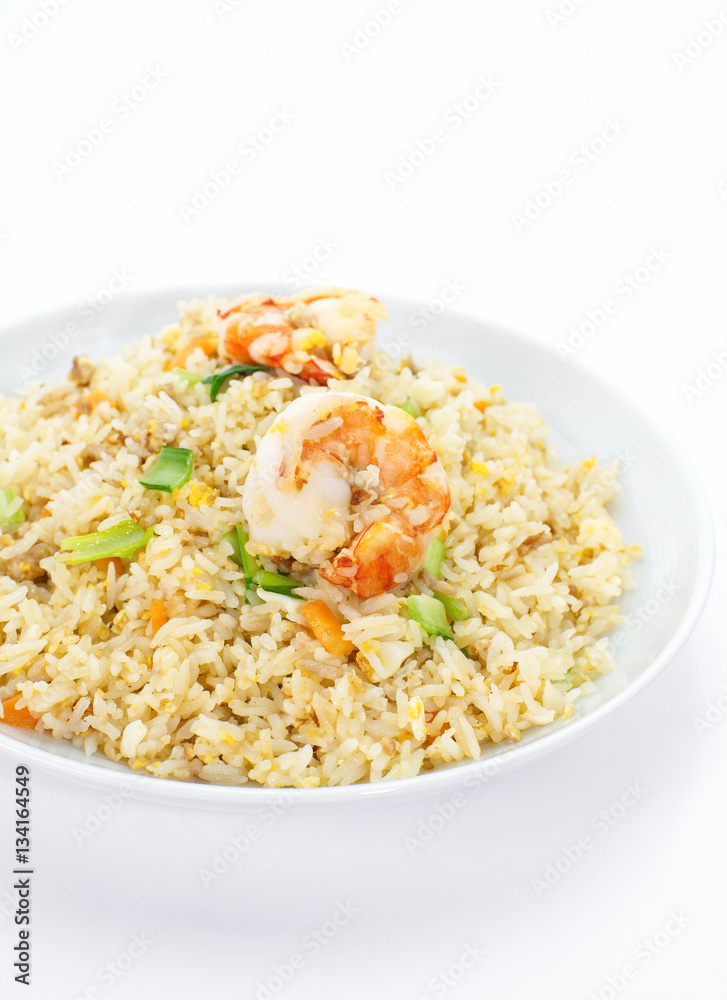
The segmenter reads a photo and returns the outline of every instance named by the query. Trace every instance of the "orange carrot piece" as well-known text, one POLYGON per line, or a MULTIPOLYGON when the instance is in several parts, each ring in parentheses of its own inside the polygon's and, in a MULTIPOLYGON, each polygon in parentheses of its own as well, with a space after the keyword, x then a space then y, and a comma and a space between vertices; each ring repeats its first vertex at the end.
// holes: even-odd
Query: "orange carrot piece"
POLYGON ((53 516, 52 513, 47 506, 42 509, 40 513, 39 518, 47 518, 53 516))
POLYGON ((27 707, 19 709, 15 707, 17 702, 21 697, 20 693, 3 701, 3 717, 0 721, 6 724, 22 728, 34 730, 37 724, 38 720, 31 715, 27 707))
POLYGON ((353 644, 345 638, 341 625, 327 604, 320 599, 306 604, 301 611, 314 635, 327 651, 333 655, 347 657, 353 652, 354 648, 353 644))
POLYGON ((171 367, 185 368, 188 357, 199 347, 209 357, 213 355, 216 351, 216 346, 212 340, 208 337, 194 337, 183 347, 178 350, 174 356, 171 363, 171 367))
POLYGON ((85 394, 74 404, 76 411, 76 420, 83 414, 88 416, 101 402, 107 402, 113 407, 117 407, 117 403, 106 394, 97 390, 85 394))
POLYGON ((96 560, 96 564, 102 572, 106 572, 110 564, 113 563, 116 570, 116 576, 117 580, 124 572, 124 563, 120 557, 111 557, 102 559, 96 560))
POLYGON ((151 600, 151 621, 152 629, 154 636, 161 629, 163 625, 167 623, 168 619, 163 601, 159 600, 151 600))

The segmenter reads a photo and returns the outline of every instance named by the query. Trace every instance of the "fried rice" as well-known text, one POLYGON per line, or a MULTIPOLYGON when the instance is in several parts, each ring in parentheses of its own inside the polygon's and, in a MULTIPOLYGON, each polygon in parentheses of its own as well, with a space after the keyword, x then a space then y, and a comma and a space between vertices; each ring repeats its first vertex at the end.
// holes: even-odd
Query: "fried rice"
MULTIPOLYGON (((302 394, 329 391, 289 375, 261 371, 231 380, 213 403, 208 385, 176 372, 174 358, 192 339, 214 334, 219 301, 181 302, 179 322, 98 362, 77 358, 70 376, 53 384, 29 383, 13 398, 0 398, 0 486, 15 490, 26 520, 5 526, 0 541, 0 696, 37 719, 37 730, 158 777, 274 787, 310 787, 401 778, 479 756, 487 745, 518 741, 525 731, 574 714, 576 701, 611 664, 606 633, 620 618, 617 604, 638 549, 624 542, 606 507, 617 487, 614 469, 589 458, 564 466, 547 443, 548 429, 532 403, 508 401, 500 387, 479 385, 461 366, 396 361, 379 352, 356 374, 334 383, 336 392, 351 392, 411 410, 447 473, 452 503, 441 532, 447 551, 439 575, 421 569, 408 583, 366 601, 324 579, 315 568, 289 560, 284 568, 304 585, 293 595, 247 586, 227 534, 242 521, 242 491, 261 438, 285 407, 302 394), (154 533, 134 557, 68 565, 57 559, 62 540, 103 530, 129 519, 154 533), (170 494, 146 488, 139 481, 163 445, 191 450, 194 460, 192 479, 170 494), (408 610, 407 597, 437 592, 457 601, 467 616, 451 624, 452 639, 429 634, 408 610), (302 609, 321 600, 335 613, 354 652, 333 656, 316 637, 302 609)), ((196 348, 185 361, 187 369, 204 377, 220 369, 220 360, 196 348)), ((280 564, 262 557, 263 567, 278 572, 280 564)))

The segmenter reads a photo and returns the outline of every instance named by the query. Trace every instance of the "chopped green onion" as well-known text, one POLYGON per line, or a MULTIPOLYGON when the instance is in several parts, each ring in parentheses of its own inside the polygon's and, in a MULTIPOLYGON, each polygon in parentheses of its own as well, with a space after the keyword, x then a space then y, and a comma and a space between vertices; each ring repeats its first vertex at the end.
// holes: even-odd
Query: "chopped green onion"
POLYGON ((245 575, 246 583, 249 586, 253 578, 262 568, 257 558, 249 553, 246 546, 249 541, 249 534, 238 524, 236 528, 241 553, 242 567, 245 575))
POLYGON ((444 543, 441 539, 435 539, 428 548, 425 556, 424 567, 427 570, 434 576, 439 579, 441 575, 441 568, 446 556, 446 547, 444 543))
POLYGON ((145 529, 132 520, 126 520, 110 528, 85 535, 70 537, 63 540, 60 547, 67 555, 56 555, 59 561, 68 564, 77 564, 113 557, 132 558, 138 550, 146 545, 153 535, 153 528, 145 529))
POLYGON ((234 563, 240 567, 243 567, 242 552, 238 530, 239 526, 237 525, 223 535, 223 540, 227 542, 231 546, 233 551, 230 557, 234 563))
POLYGON ((156 462, 140 481, 141 485, 148 489, 154 489, 166 492, 170 492, 181 487, 190 479, 193 469, 194 460, 192 451, 188 449, 163 446, 156 462))
POLYGON ((269 371, 269 367, 258 365, 235 365, 204 379, 205 384, 210 384, 210 396, 211 402, 215 402, 219 394, 223 391, 228 381, 233 378, 239 378, 258 371, 269 371))
POLYGON ((399 405, 399 408, 403 410, 413 418, 416 419, 422 416, 422 411, 418 404, 408 398, 404 403, 399 405))
POLYGON ((588 669, 584 671, 582 663, 577 663, 567 671, 563 680, 553 682, 556 683, 566 683, 569 685, 568 690, 571 690, 582 685, 588 678, 588 669))
POLYGON ((205 376, 187 370, 182 368, 174 368, 173 372, 181 378, 191 384, 196 384, 205 381, 205 376))
POLYGON ((12 487, 0 489, 0 526, 5 527, 14 527, 26 521, 23 509, 23 502, 19 495, 12 487))
POLYGON ((410 617, 421 625, 428 634, 450 639, 454 638, 453 633, 448 623, 444 606, 435 598, 423 595, 415 595, 407 598, 407 606, 410 617))
POLYGON ((249 535, 239 523, 222 537, 231 545, 233 552, 230 558, 243 569, 246 591, 253 586, 253 578, 257 572, 261 571, 261 567, 257 558, 249 553, 246 547, 249 540, 249 535))
POLYGON ((470 614, 463 602, 459 601, 439 592, 435 592, 434 596, 444 607, 449 617, 456 622, 460 622, 471 618, 470 614))
POLYGON ((241 564, 247 578, 251 579, 262 568, 257 558, 249 553, 247 549, 247 545, 249 541, 249 534, 238 523, 236 530, 241 553, 241 564))
POLYGON ((273 593, 291 596, 297 596, 292 594, 293 590, 303 587, 304 583, 284 575, 260 569, 253 577, 253 583, 265 590, 273 593))

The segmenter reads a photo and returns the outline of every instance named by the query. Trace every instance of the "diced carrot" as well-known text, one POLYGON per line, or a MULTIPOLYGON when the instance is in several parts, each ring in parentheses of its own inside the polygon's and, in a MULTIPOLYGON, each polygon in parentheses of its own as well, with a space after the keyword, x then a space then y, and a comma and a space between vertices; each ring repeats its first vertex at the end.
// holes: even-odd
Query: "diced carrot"
POLYGON ((40 513, 39 518, 47 518, 52 516, 52 513, 47 506, 42 509, 40 513))
POLYGON ((353 644, 345 638, 341 625, 327 604, 322 600, 306 603, 301 611, 314 635, 329 653, 338 656, 349 656, 354 650, 353 644))
POLYGON ((110 564, 113 563, 116 570, 116 576, 117 580, 124 572, 124 565, 123 560, 119 557, 112 557, 96 560, 96 564, 102 572, 106 572, 110 564))
POLYGON ((199 347, 209 358, 216 352, 216 344, 208 337, 194 337, 183 347, 177 351, 172 360, 170 367, 175 368, 175 367, 182 368, 186 367, 186 362, 189 356, 199 347))
POLYGON ((151 600, 151 614, 150 616, 153 634, 155 635, 161 629, 163 625, 167 623, 168 619, 163 601, 159 600, 151 600))
POLYGON ((106 394, 97 390, 85 394, 74 404, 76 411, 76 420, 83 414, 88 416, 101 402, 107 402, 113 407, 117 407, 117 403, 106 394))
POLYGON ((19 709, 15 707, 18 700, 22 697, 19 693, 3 701, 3 717, 0 721, 6 724, 22 728, 35 729, 38 720, 31 715, 27 707, 19 709))

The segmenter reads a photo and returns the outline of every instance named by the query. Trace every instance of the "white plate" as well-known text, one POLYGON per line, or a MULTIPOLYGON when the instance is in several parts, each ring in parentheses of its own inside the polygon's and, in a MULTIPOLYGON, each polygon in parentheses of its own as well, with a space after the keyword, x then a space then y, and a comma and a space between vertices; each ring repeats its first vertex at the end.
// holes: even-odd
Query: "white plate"
MULTIPOLYGON (((551 439, 564 461, 595 455, 600 463, 619 455, 623 460, 622 491, 610 508, 626 540, 643 544, 644 558, 635 565, 637 584, 620 603, 631 619, 615 631, 617 670, 597 681, 595 692, 577 702, 575 717, 528 731, 519 744, 488 748, 479 762, 466 762, 400 781, 316 789, 286 790, 296 800, 331 804, 373 796, 441 793, 465 785, 473 787, 495 774, 555 749, 602 722, 652 680, 679 650, 697 621, 707 597, 712 573, 714 542, 710 511, 694 468, 667 435, 630 402, 589 373, 561 359, 555 351, 526 338, 466 316, 449 313, 416 333, 411 321, 418 304, 387 301, 392 319, 380 329, 379 346, 466 367, 471 375, 487 384, 501 384, 509 399, 535 402, 552 429, 551 439)), ((0 333, 3 361, 0 390, 8 394, 32 372, 48 381, 68 373, 74 353, 86 353, 96 358, 118 351, 121 344, 155 332, 176 319, 176 300, 213 294, 228 298, 241 292, 238 286, 176 289, 119 298, 91 318, 74 306, 16 324, 0 333)), ((254 785, 237 787, 156 779, 99 756, 89 758, 68 743, 0 725, 0 751, 18 760, 87 784, 120 787, 136 797, 197 807, 256 806, 281 793, 254 785)))

